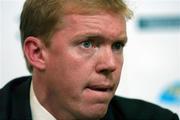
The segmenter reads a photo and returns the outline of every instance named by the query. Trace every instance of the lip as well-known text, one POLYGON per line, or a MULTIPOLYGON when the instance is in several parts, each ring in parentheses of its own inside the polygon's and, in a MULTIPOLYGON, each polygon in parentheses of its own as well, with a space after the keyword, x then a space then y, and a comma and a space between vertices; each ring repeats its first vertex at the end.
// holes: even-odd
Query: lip
POLYGON ((93 100, 91 101, 95 101, 99 103, 104 103, 102 104, 107 103, 108 103, 114 94, 115 85, 111 84, 104 84, 94 83, 96 84, 92 83, 94 84, 90 84, 85 87, 85 94, 87 98, 93 100))
POLYGON ((85 88, 89 89, 93 91, 100 92, 112 92, 114 87, 112 86, 114 85, 107 84, 109 85, 101 84, 96 84, 94 85, 90 85, 85 88))

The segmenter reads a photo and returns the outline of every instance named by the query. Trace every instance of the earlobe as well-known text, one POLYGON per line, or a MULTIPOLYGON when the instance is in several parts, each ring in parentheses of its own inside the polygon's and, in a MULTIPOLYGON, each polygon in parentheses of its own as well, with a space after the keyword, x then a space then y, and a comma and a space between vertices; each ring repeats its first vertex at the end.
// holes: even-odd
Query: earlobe
POLYGON ((45 69, 45 53, 44 53, 45 51, 44 50, 45 46, 42 41, 38 38, 34 37, 27 37, 24 43, 23 47, 24 53, 28 62, 32 65, 34 69, 43 70, 45 69))

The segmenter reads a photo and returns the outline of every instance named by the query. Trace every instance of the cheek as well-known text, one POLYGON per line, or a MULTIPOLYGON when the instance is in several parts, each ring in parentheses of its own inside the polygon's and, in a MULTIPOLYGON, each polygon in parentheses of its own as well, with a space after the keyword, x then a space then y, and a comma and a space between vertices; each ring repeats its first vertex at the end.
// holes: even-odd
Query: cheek
POLYGON ((62 96, 64 100, 72 98, 71 99, 75 100, 79 98, 78 96, 81 91, 81 90, 85 83, 84 82, 82 78, 82 72, 79 72, 78 65, 79 64, 72 64, 72 61, 66 61, 61 59, 61 61, 60 59, 57 64, 57 61, 55 64, 57 65, 52 68, 51 76, 51 87, 52 85, 51 89, 55 95, 53 96, 58 96, 60 97, 57 97, 62 99, 62 96))
POLYGON ((124 63, 124 58, 123 54, 119 54, 121 55, 118 54, 116 56, 115 54, 116 63, 118 71, 121 71, 122 68, 124 63))
POLYGON ((74 88, 73 86, 78 87, 76 86, 80 86, 84 84, 85 84, 86 80, 91 68, 87 66, 91 66, 83 59, 78 57, 73 54, 70 55, 68 54, 64 55, 60 56, 62 57, 57 58, 54 64, 55 65, 52 71, 56 72, 51 74, 55 74, 56 78, 54 79, 58 79, 57 81, 64 83, 62 84, 67 84, 67 86, 74 88))
POLYGON ((81 96, 85 86, 87 85, 91 71, 90 68, 91 70, 89 63, 84 62, 84 60, 74 59, 74 57, 67 56, 63 58, 65 59, 61 59, 57 62, 59 63, 55 63, 56 65, 53 71, 56 73, 52 73, 54 76, 53 81, 52 81, 55 87, 53 88, 52 88, 58 97, 59 96, 59 94, 61 99, 63 95, 64 97, 64 99, 73 100, 74 102, 77 101, 81 101, 82 96, 81 96), (56 91, 55 89, 56 87, 56 91))
POLYGON ((121 75, 122 70, 124 62, 124 60, 123 55, 119 57, 118 55, 117 60, 117 70, 115 71, 115 75, 118 82, 119 82, 121 75))

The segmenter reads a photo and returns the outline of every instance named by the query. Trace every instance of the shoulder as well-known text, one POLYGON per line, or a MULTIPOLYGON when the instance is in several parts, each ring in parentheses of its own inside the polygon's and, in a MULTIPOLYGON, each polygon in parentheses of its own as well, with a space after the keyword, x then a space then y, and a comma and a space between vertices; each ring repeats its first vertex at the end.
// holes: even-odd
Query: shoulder
POLYGON ((0 102, 1 105, 2 103, 3 102, 7 102, 2 100, 10 98, 12 98, 13 95, 20 91, 20 90, 25 88, 29 86, 30 84, 31 78, 30 76, 27 76, 23 77, 17 78, 13 80, 8 83, 1 89, 0 90, 0 99, 1 97, 0 102))
POLYGON ((24 105, 24 101, 28 101, 25 99, 28 99, 28 95, 29 89, 31 78, 30 76, 26 76, 26 77, 17 78, 13 80, 8 83, 1 89, 0 90, 0 119, 3 118, 1 119, 6 119, 6 117, 10 117, 10 112, 12 115, 12 110, 17 111, 20 107, 17 106, 19 106, 24 105), (13 108, 17 107, 19 107, 17 108, 16 109, 16 110, 13 108))
POLYGON ((16 90, 17 89, 24 84, 29 80, 30 82, 31 78, 30 76, 24 76, 26 77, 22 77, 14 79, 8 83, 2 88, 0 90, 0 95, 1 97, 7 94, 15 92, 16 90))
POLYGON ((122 116, 127 119, 144 120, 179 120, 177 115, 173 113, 167 109, 163 108, 159 106, 142 100, 132 99, 125 98, 116 96, 112 99, 111 103, 113 111, 121 111, 122 116))

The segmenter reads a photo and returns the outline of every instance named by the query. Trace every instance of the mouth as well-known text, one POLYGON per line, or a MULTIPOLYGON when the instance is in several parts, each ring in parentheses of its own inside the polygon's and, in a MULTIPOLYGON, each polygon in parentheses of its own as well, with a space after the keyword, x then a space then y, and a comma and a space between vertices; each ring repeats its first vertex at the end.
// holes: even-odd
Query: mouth
POLYGON ((93 91, 100 92, 112 92, 113 90, 113 86, 109 85, 91 85, 86 88, 89 89, 93 91))
POLYGON ((106 103, 107 104, 111 99, 114 94, 115 88, 115 86, 111 84, 101 84, 97 83, 99 84, 90 84, 85 88, 85 92, 86 98, 90 99, 90 100, 100 103, 104 103, 102 104, 106 103))

